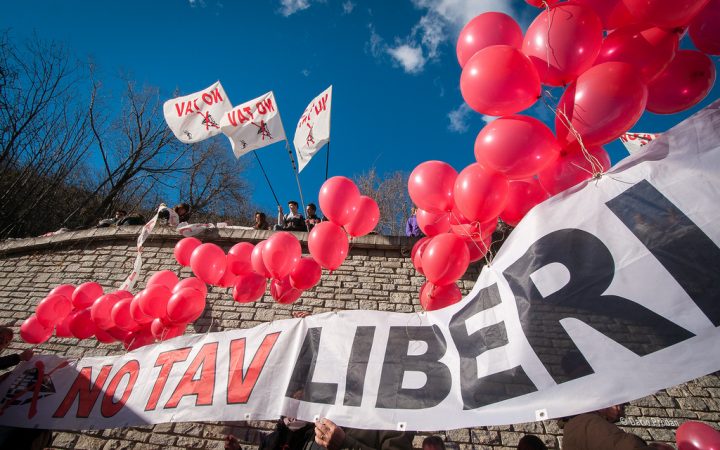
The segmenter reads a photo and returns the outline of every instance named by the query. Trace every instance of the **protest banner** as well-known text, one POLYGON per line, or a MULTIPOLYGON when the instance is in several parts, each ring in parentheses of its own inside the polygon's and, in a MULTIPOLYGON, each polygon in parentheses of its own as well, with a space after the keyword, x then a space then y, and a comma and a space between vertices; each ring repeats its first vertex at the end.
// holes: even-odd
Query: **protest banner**
POLYGON ((286 139, 284 130, 278 108, 272 91, 259 97, 239 105, 224 115, 220 122, 220 127, 222 131, 230 140, 234 155, 238 158, 249 152, 286 139))
POLYGON ((332 92, 332 86, 331 86, 312 100, 306 108, 298 122, 293 141, 298 161, 298 173, 308 164, 311 159, 330 139, 331 112, 332 92))
POLYGON ((648 144, 658 136, 657 134, 643 133, 626 133, 620 136, 621 141, 630 154, 635 153, 641 150, 648 144))
POLYGON ((219 122, 221 117, 228 111, 232 109, 232 105, 227 97, 221 83, 218 81, 208 88, 198 92, 166 101, 163 106, 163 111, 166 122, 177 138, 184 143, 192 143, 201 141, 221 133, 219 122))

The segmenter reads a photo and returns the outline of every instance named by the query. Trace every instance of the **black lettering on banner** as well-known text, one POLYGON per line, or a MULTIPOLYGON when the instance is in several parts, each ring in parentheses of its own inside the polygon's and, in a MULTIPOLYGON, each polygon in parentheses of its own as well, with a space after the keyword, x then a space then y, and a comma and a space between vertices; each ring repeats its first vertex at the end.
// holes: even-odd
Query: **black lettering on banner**
POLYGON ((479 378, 478 373, 477 357, 489 350, 503 346, 509 343, 504 322, 497 323, 478 330, 470 335, 467 330, 466 322, 475 315, 500 304, 501 300, 497 283, 484 288, 462 309, 453 316, 449 325, 450 333, 460 355, 460 365, 461 393, 465 410, 475 409, 490 404, 536 391, 536 388, 521 366, 516 367, 479 378))
POLYGON ((375 331, 375 326, 359 326, 356 331, 347 370, 346 381, 346 387, 344 401, 344 406, 361 406, 365 380, 369 358, 373 342, 375 331))
POLYGON ((659 191, 647 181, 643 180, 608 202, 607 206, 634 234, 688 294, 691 298, 716 327, 720 325, 720 284, 717 279, 720 272, 720 248, 694 223, 678 208, 659 191))
POLYGON ((337 396, 338 385, 334 383, 313 382, 312 379, 314 374, 321 336, 322 328, 309 328, 304 340, 289 383, 286 392, 287 397, 293 398, 309 402, 329 404, 334 404, 337 396))
POLYGON ((577 347, 560 323, 560 319, 575 318, 585 323, 639 355, 643 356, 690 338, 693 334, 641 305, 625 298, 613 295, 603 295, 611 283, 615 269, 614 260, 609 250, 600 239, 588 232, 576 229, 563 229, 551 233, 535 241, 522 257, 505 270, 504 274, 515 296, 523 330, 532 348, 555 381, 559 383, 582 377, 593 371, 583 356, 577 352, 577 347), (551 263, 563 264, 570 273, 570 279, 566 285, 546 297, 542 296, 530 278, 533 273, 551 263), (561 366, 562 357, 576 352, 576 368, 570 370, 561 366))
POLYGON ((439 327, 434 326, 414 326, 390 327, 387 346, 378 393, 376 407, 380 408, 417 409, 429 408, 438 404, 447 397, 451 389, 451 374, 449 368, 439 361, 445 354, 447 349, 446 341, 439 327), (423 372, 428 379, 422 388, 402 388, 402 382, 406 371, 423 372), (408 355, 410 341, 424 341, 427 345, 427 351, 421 355, 408 355))

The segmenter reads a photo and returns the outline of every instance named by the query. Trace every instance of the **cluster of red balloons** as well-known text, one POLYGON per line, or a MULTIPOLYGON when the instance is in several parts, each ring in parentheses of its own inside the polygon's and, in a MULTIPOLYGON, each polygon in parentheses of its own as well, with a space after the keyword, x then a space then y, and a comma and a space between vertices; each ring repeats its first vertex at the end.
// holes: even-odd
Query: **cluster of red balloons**
POLYGON ((676 431, 676 441, 678 450, 716 450, 720 449, 720 432, 708 425, 704 423, 692 421, 687 421, 680 426, 676 431))

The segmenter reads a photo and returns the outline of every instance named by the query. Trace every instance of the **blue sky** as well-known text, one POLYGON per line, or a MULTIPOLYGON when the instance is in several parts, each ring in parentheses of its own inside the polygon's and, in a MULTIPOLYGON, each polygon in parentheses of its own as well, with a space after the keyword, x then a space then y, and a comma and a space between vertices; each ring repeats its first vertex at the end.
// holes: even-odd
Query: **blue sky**
MULTIPOLYGON (((0 28, 12 30, 12 37, 23 38, 35 32, 40 38, 61 41, 79 58, 96 62, 101 78, 108 79, 122 72, 141 83, 159 87, 165 100, 178 88, 182 95, 198 91, 220 79, 232 103, 237 105, 273 89, 289 137, 308 102, 332 83, 333 97, 330 175, 354 176, 375 167, 381 173, 399 170, 409 172, 422 161, 437 159, 448 162, 459 171, 474 161, 473 146, 475 137, 485 123, 482 116, 465 108, 459 89, 460 68, 455 57, 455 40, 464 23, 482 11, 495 10, 512 14, 525 30, 539 10, 517 0, 283 0, 252 1, 183 0, 129 1, 120 2, 50 1, 9 2, 4 5, 0 28)), ((296 183, 284 145, 276 144, 257 151, 281 202, 299 197, 296 183)), ((633 131, 663 132, 719 96, 717 85, 703 103, 684 113, 662 116, 646 113, 633 131)), ((315 201, 324 178, 326 150, 322 150, 300 175, 305 202, 315 201)), ((275 210, 273 197, 251 154, 242 161, 249 167, 245 174, 253 186, 252 200, 268 212, 275 210)), ((540 103, 523 113, 540 118, 553 128, 551 114, 540 103)), ((625 155, 623 146, 618 142, 605 146, 615 162, 625 155)), ((691 47, 687 36, 681 46, 691 47)), ((231 152, 228 140, 220 136, 227 148, 231 152)))

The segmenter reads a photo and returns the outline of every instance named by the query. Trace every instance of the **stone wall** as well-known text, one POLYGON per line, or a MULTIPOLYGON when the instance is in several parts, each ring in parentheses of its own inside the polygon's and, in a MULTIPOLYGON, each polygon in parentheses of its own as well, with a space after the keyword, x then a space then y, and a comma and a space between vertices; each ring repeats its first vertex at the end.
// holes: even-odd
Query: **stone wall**
MULTIPOLYGON (((252 327, 267 321, 290 318, 292 311, 300 310, 315 313, 346 309, 356 309, 410 312, 420 309, 416 297, 424 278, 416 274, 409 257, 414 240, 402 237, 367 236, 354 241, 347 261, 332 275, 324 271, 321 283, 292 305, 278 305, 267 295, 258 303, 243 305, 234 302, 227 289, 210 288, 207 311, 198 321, 188 327, 188 333, 252 327)), ((118 287, 131 269, 135 255, 135 242, 139 229, 130 227, 121 229, 109 228, 62 234, 54 237, 7 241, 0 243, 0 324, 8 324, 17 331, 21 322, 32 313, 36 305, 52 287, 64 283, 78 284, 90 280, 97 281, 107 288, 118 287)), ((55 432, 52 443, 53 448, 103 449, 200 448, 221 449, 226 434, 231 433, 238 437, 245 449, 256 448, 261 435, 274 426, 270 422, 235 422, 231 423, 184 423, 71 433, 55 432)), ((720 376, 713 374, 632 402, 627 409, 628 416, 623 423, 624 428, 648 440, 674 442, 674 429, 686 419, 703 420, 717 427, 720 422, 720 376)), ((512 449, 525 433, 537 434, 552 448, 560 448, 562 431, 554 419, 543 422, 471 429, 439 430, 435 433, 444 438, 450 448, 512 449)), ((179 237, 172 229, 158 229, 145 244, 142 282, 149 272, 166 269, 177 270, 178 266, 171 253, 179 237)), ((99 344, 94 340, 80 341, 53 337, 46 343, 35 347, 35 351, 73 357, 109 355, 125 352, 119 344, 99 344)), ((270 232, 243 230, 220 230, 201 237, 205 241, 213 241, 227 249, 238 241, 258 242, 268 237, 270 232)), ((480 264, 474 264, 460 283, 463 294, 469 292, 480 270, 480 264)), ((6 353, 30 347, 16 339, 6 353)), ((181 278, 192 275, 188 268, 178 271, 181 278)), ((415 446, 419 448, 424 435, 415 437, 415 446)))

